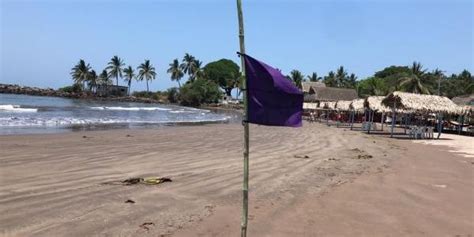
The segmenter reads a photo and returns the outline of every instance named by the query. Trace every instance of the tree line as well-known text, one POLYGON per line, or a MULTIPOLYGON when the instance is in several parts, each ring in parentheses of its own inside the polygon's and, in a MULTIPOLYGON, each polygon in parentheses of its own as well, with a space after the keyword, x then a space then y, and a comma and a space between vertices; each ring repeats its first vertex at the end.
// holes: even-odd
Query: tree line
MULTIPOLYGON (((460 74, 445 75, 443 71, 437 69, 430 71, 426 69, 418 62, 414 62, 411 66, 390 66, 376 72, 370 77, 359 80, 354 73, 350 73, 342 66, 322 77, 315 72, 306 76, 298 70, 293 70, 286 77, 301 89, 302 81, 323 82, 327 87, 346 88, 356 89, 360 97, 365 97, 373 95, 386 95, 391 92, 398 91, 426 94, 437 94, 451 98, 456 96, 474 93, 474 79, 470 72, 464 69, 460 74)), ((232 89, 239 89, 241 85, 240 68, 236 63, 228 59, 222 59, 208 63, 204 67, 202 62, 187 52, 180 61, 178 58, 172 60, 168 66, 167 73, 172 81, 176 81, 178 86, 156 94, 161 96, 165 95, 170 102, 180 102, 187 105, 198 105, 202 103, 215 103, 222 97, 221 91, 230 98, 232 89), (185 84, 180 83, 187 76, 185 84)), ((135 69, 131 66, 126 66, 123 60, 117 56, 113 56, 108 63, 106 68, 99 74, 87 63, 82 58, 71 70, 71 75, 75 85, 80 85, 83 90, 96 91, 98 86, 108 86, 113 84, 112 79, 115 79, 115 85, 119 85, 119 80, 123 79, 130 91, 133 81, 147 81, 147 92, 135 92, 134 96, 153 96, 149 91, 149 82, 157 78, 156 68, 151 64, 150 60, 146 60, 135 69)))
POLYGON ((418 62, 413 62, 412 66, 390 66, 374 73, 375 74, 365 79, 357 80, 355 73, 348 73, 341 65, 335 72, 331 71, 325 76, 320 78, 316 72, 305 77, 299 70, 292 70, 287 78, 300 88, 303 81, 322 82, 328 87, 347 88, 356 89, 360 97, 365 97, 375 95, 384 96, 394 91, 401 91, 422 94, 431 94, 445 96, 450 98, 474 93, 474 77, 467 69, 458 74, 445 75, 442 70, 438 69, 430 71, 426 69, 418 62))
MULTIPOLYGON (((161 95, 165 94, 171 102, 175 102, 179 101, 183 104, 190 105, 197 105, 201 103, 211 103, 216 102, 222 97, 220 89, 228 96, 231 96, 231 91, 235 88, 240 86, 240 68, 236 63, 228 59, 223 59, 208 63, 203 68, 203 62, 197 59, 190 54, 186 53, 181 61, 177 58, 172 60, 168 67, 167 72, 171 80, 178 82, 178 88, 171 88, 165 93, 157 93, 161 95), (181 80, 187 75, 186 83, 182 85, 181 80)), ((83 91, 86 90, 96 94, 98 87, 106 87, 114 84, 112 79, 115 79, 115 85, 119 86, 119 79, 123 79, 128 87, 129 96, 133 80, 140 81, 146 81, 147 85, 147 93, 139 92, 134 93, 135 96, 151 97, 153 93, 149 91, 149 82, 157 78, 156 68, 150 62, 150 60, 146 60, 135 69, 131 66, 126 67, 124 62, 119 56, 113 56, 108 63, 106 68, 98 75, 92 67, 82 59, 71 69, 71 76, 75 87, 83 91)))

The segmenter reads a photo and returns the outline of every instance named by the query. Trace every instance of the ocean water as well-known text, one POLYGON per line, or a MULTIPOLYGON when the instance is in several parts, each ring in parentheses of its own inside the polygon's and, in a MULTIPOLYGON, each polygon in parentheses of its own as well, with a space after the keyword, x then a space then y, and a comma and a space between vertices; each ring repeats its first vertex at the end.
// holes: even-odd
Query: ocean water
POLYGON ((228 114, 217 113, 207 110, 171 105, 150 104, 119 102, 83 100, 53 97, 48 97, 8 94, 0 94, 0 134, 48 133, 82 130, 99 130, 115 128, 132 128, 184 124, 218 123, 227 122, 232 120, 232 115, 228 114))

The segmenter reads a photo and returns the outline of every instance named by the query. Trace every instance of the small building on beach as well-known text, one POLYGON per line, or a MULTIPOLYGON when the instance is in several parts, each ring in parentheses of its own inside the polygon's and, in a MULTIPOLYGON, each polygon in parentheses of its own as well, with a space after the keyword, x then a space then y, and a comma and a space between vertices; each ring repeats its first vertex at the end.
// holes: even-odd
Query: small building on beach
POLYGON ((128 92, 128 87, 126 86, 108 85, 98 85, 97 90, 97 94, 100 96, 115 96, 122 97, 127 96, 128 92))
POLYGON ((311 87, 308 93, 305 93, 304 98, 304 102, 309 102, 321 104, 321 102, 328 102, 345 101, 349 101, 359 98, 355 89, 340 88, 328 87, 311 87))
POLYGON ((322 82, 318 82, 320 81, 316 82, 302 82, 302 89, 305 94, 312 94, 314 93, 314 89, 312 88, 325 87, 327 86, 322 82))

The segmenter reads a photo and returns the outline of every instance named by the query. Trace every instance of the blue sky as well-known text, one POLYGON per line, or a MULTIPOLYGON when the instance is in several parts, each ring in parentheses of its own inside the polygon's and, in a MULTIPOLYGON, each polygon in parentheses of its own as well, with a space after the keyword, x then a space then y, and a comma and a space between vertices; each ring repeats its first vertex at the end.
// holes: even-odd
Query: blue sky
MULTIPOLYGON (((171 82, 166 71, 170 62, 175 58, 181 59, 186 51, 206 63, 223 58, 239 61, 235 53, 238 49, 236 5, 234 0, 173 0, 162 1, 140 0, 117 1, 109 0, 1 0, 0 26, 0 83, 6 83, 55 88, 71 84, 70 70, 79 59, 85 59, 99 73, 114 54, 123 58, 126 64, 135 67, 148 58, 157 69, 158 77, 149 87, 153 90, 162 90, 178 84, 171 82)), ((457 73, 464 69, 474 71, 473 47, 474 27, 473 18, 474 10, 473 1, 467 0, 398 0, 344 0, 340 1, 294 0, 243 0, 247 53, 288 73, 293 69, 300 69, 305 75, 316 71, 320 76, 342 65, 350 72, 354 72, 359 78, 364 78, 388 65, 407 65, 419 60, 427 69, 439 68, 449 73, 457 73)), ((132 90, 142 90, 147 87, 142 83, 132 84, 132 90)))

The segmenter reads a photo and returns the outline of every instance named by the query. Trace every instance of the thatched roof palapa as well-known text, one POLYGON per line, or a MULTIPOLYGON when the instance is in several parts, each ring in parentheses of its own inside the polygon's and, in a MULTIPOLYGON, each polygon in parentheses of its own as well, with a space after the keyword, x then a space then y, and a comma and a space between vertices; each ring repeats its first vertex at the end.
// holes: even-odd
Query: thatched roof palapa
POLYGON ((353 101, 347 100, 349 101, 343 100, 339 101, 337 101, 336 108, 339 111, 348 111, 350 110, 350 106, 352 102, 353 101))
POLYGON ((356 111, 356 112, 360 112, 364 111, 364 103, 365 99, 355 99, 354 101, 353 99, 350 105, 350 109, 356 111))
POLYGON ((331 101, 335 102, 341 100, 352 100, 358 98, 357 92, 353 89, 340 88, 324 87, 311 87, 314 92, 314 94, 306 94, 304 98, 305 102, 322 101, 331 101))
POLYGON ((334 102, 328 101, 330 102, 324 102, 323 104, 323 108, 333 110, 337 109, 336 108, 336 103, 338 102, 334 102))
POLYGON ((326 87, 326 85, 322 82, 302 82, 302 88, 303 92, 312 94, 314 93, 314 89, 312 88, 321 87, 326 87))
POLYGON ((318 109, 318 104, 316 103, 305 103, 307 102, 303 103, 303 109, 311 109, 315 110, 313 109, 318 109))
POLYGON ((386 97, 382 96, 370 96, 366 98, 364 102, 364 107, 373 111, 379 112, 382 113, 387 113, 392 111, 392 109, 382 104, 382 100, 386 97))
POLYGON ((381 101, 386 106, 391 108, 395 105, 396 109, 409 110, 414 112, 423 113, 440 113, 459 114, 463 114, 463 108, 457 105, 452 101, 449 98, 435 95, 416 94, 396 91, 391 93, 381 101))

